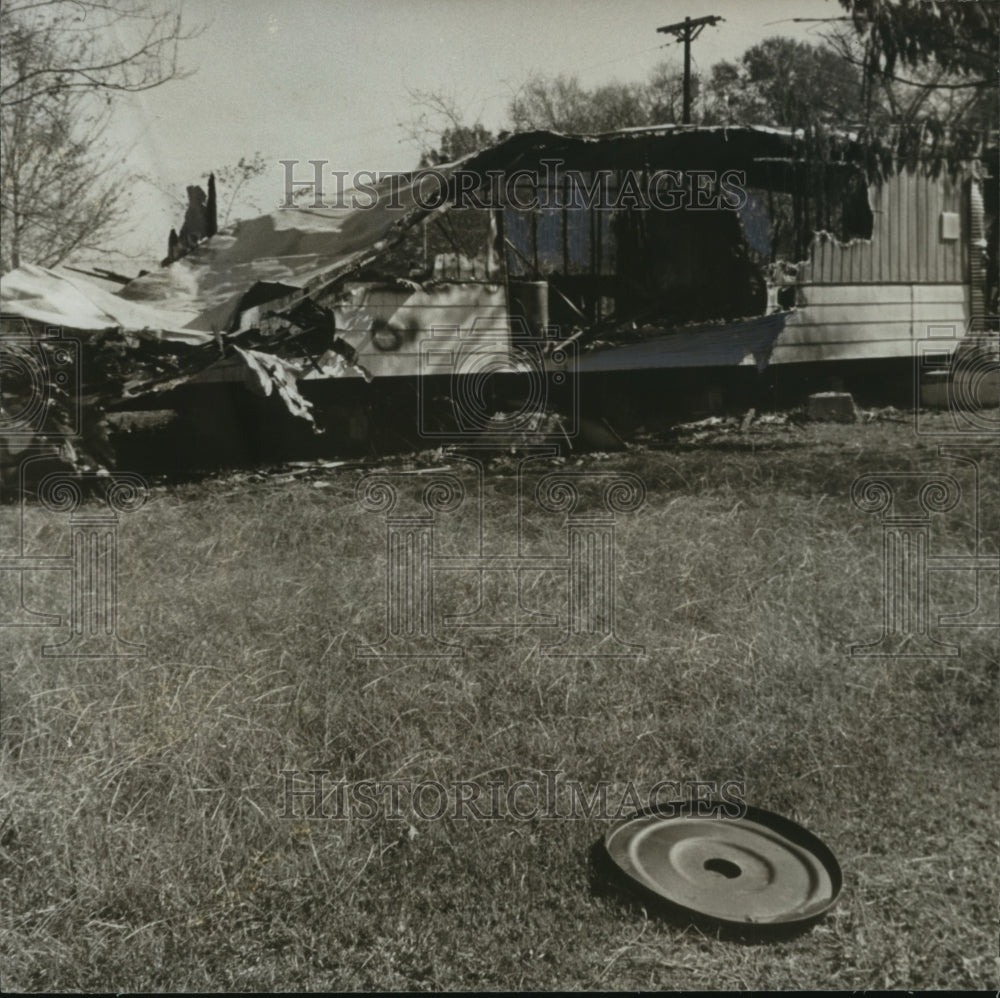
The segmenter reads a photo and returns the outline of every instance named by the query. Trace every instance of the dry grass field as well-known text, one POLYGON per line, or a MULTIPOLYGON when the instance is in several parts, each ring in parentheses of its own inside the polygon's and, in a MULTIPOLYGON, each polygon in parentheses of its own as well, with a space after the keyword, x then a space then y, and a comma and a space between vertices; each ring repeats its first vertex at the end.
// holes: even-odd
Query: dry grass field
MULTIPOLYGON (((154 483, 147 505, 120 520, 119 621, 122 636, 148 645, 143 658, 49 658, 39 651, 57 632, 38 627, 2 630, 2 728, 0 732, 0 970, 4 990, 672 989, 993 988, 997 986, 998 669, 996 628, 937 628, 961 653, 944 659, 851 657, 849 647, 879 637, 883 592, 881 524, 851 503, 851 484, 864 472, 948 470, 963 486, 959 505, 931 521, 931 554, 971 554, 978 523, 983 551, 997 553, 999 481, 991 447, 967 450, 979 466, 978 502, 969 465, 939 456, 935 442, 902 418, 853 426, 791 424, 703 431, 621 453, 542 463, 528 474, 629 471, 645 482, 645 505, 616 519, 618 633, 645 652, 640 658, 546 658, 536 631, 479 630, 462 657, 416 660, 354 655, 385 627, 385 520, 354 500, 361 469, 296 474, 228 474, 190 483, 154 483), (806 933, 773 941, 733 937, 683 923, 618 892, 595 872, 591 851, 612 819, 598 815, 481 818, 468 813, 421 817, 404 791, 398 807, 310 818, 307 798, 284 796, 286 769, 355 787, 366 780, 514 785, 550 774, 620 799, 624 789, 671 781, 737 782, 747 802, 797 819, 828 844, 841 861, 845 888, 836 906, 806 933)), ((491 462, 481 498, 494 552, 515 552, 514 463, 491 462)), ((934 615, 975 605, 974 573, 934 572, 929 591, 934 615)), ((23 528, 33 550, 66 550, 66 523, 29 503, 23 528)), ((460 552, 475 543, 475 523, 457 514, 441 524, 439 542, 460 552)), ((65 583, 48 577, 25 584, 32 605, 66 604, 65 583)), ((454 573, 437 595, 453 607, 472 609, 470 576, 454 573)), ((519 527, 539 550, 562 530, 555 516, 519 527)), ((557 585, 541 572, 529 590, 538 607, 558 606, 557 585)), ((4 532, 17 531, 18 506, 0 507, 4 532)), ((996 579, 982 574, 983 599, 996 599, 996 579)))

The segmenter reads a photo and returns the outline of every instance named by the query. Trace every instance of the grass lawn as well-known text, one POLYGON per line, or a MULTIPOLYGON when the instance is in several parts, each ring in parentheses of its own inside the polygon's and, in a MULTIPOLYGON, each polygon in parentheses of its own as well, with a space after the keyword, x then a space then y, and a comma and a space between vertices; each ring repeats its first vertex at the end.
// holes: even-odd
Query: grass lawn
MULTIPOLYGON (((0 630, 3 649, 0 862, 2 984, 6 990, 577 989, 995 988, 997 984, 998 784, 997 629, 936 628, 961 654, 948 658, 852 658, 848 647, 879 638, 882 609, 882 526, 852 505, 851 485, 862 472, 950 472, 963 488, 958 506, 931 521, 930 555, 969 555, 975 542, 977 503, 971 465, 942 456, 903 419, 856 426, 777 426, 695 434, 658 446, 531 467, 525 485, 550 472, 632 472, 646 484, 645 506, 616 518, 618 634, 646 652, 632 659, 545 658, 539 629, 476 631, 461 658, 394 660, 353 654, 385 628, 385 519, 354 501, 360 469, 309 476, 224 475, 196 483, 155 486, 144 508, 120 520, 120 634, 148 645, 147 658, 44 658, 39 649, 59 632, 34 627, 0 630), (426 781, 511 784, 550 772, 620 800, 625 788, 694 780, 742 785, 747 803, 799 820, 836 852, 845 875, 842 897, 823 920, 798 937, 765 943, 729 938, 670 919, 602 883, 590 851, 609 826, 608 817, 420 817, 404 794, 399 812, 309 818, 304 797, 284 817, 283 770, 324 772, 327 781, 426 781)), ((515 553, 514 462, 491 464, 481 496, 491 553, 515 553)), ((969 449, 979 468, 978 515, 983 551, 997 553, 999 483, 992 448, 969 449)), ((930 584, 932 617, 976 604, 972 572, 934 572, 930 584)), ((31 550, 66 551, 65 520, 31 506, 24 527, 31 550)), ((441 551, 468 552, 478 535, 464 508, 440 517, 441 551)), ((563 519, 550 514, 520 524, 531 551, 558 555, 563 519)), ((566 611, 556 573, 537 572, 523 582, 532 608, 566 611)), ((473 575, 443 572, 437 596, 452 612, 475 607, 473 575)), ((28 598, 66 606, 62 574, 27 579, 28 598)), ((16 532, 17 506, 0 508, 4 532, 16 532)), ((996 577, 983 574, 983 599, 996 599, 996 577)))

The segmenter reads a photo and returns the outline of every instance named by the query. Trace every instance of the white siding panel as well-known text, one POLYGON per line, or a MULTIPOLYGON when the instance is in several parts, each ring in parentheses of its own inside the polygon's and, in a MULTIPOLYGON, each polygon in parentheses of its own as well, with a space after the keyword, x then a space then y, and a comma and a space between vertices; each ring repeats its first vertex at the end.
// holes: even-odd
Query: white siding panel
POLYGON ((790 315, 772 353, 771 364, 777 364, 833 360, 858 360, 912 356, 915 341, 926 338, 932 329, 953 328, 961 336, 969 319, 969 308, 964 285, 898 285, 880 286, 862 284, 829 286, 813 285, 801 289, 800 301, 808 301, 790 315))

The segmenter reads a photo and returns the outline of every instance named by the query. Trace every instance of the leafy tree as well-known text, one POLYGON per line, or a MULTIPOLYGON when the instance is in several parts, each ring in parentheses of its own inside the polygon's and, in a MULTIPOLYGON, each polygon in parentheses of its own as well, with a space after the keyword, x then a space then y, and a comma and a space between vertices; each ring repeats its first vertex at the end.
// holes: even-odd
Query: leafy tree
POLYGON ((120 191, 127 188, 104 139, 116 97, 156 87, 183 74, 177 62, 179 44, 190 35, 171 6, 157 6, 158 0, 24 0, 6 0, 0 8, 0 45, 4 54, 0 67, 0 268, 6 271, 28 261, 53 267, 76 250, 95 247, 122 224, 125 213, 120 191))
POLYGON ((1000 59, 1000 3, 975 0, 959 3, 923 2, 915 5, 907 0, 896 5, 840 0, 851 13, 850 27, 828 32, 827 43, 847 61, 863 70, 867 83, 868 123, 875 132, 887 125, 910 127, 919 125, 930 132, 995 129, 1000 115, 997 72, 1000 59))
POLYGON ((853 26, 840 26, 825 33, 825 43, 863 76, 863 122, 872 132, 884 134, 893 128, 911 129, 931 119, 948 123, 950 127, 978 129, 989 126, 998 116, 996 88, 952 87, 960 79, 933 61, 907 69, 907 79, 872 71, 866 60, 866 40, 855 32, 853 26))
MULTIPOLYGON (((695 122, 706 124, 765 124, 780 127, 866 127, 869 135, 882 135, 889 126, 937 123, 937 127, 995 127, 998 116, 997 66, 1000 61, 1000 2, 991 0, 839 0, 851 17, 846 27, 832 31, 821 46, 776 36, 750 48, 738 60, 717 62, 707 74, 693 76, 695 122)), ((642 83, 610 83, 588 90, 574 76, 533 74, 508 104, 508 120, 512 131, 547 129, 572 133, 601 133, 629 127, 675 122, 681 118, 682 79, 670 64, 662 64, 642 83)), ((434 156, 425 157, 424 164, 454 159, 493 138, 481 125, 467 127, 453 105, 433 97, 447 122, 434 156)))
POLYGON ((794 128, 820 124, 845 126, 859 121, 862 113, 862 73, 831 49, 780 37, 772 37, 750 48, 735 62, 722 61, 712 66, 707 87, 707 106, 701 117, 702 123, 757 124, 794 128))
POLYGON ((955 87, 995 88, 1000 52, 1000 7, 995 0, 966 0, 959 2, 930 0, 839 0, 851 17, 855 31, 866 44, 865 63, 870 73, 907 81, 901 70, 925 67, 932 63, 948 74, 961 78, 955 87))

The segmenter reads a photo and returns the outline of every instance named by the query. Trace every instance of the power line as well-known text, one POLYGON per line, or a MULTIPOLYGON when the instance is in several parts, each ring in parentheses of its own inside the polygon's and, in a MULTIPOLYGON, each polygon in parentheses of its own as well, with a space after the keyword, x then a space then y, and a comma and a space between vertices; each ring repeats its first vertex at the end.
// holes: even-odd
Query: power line
POLYGON ((691 56, 690 52, 691 42, 696 39, 707 24, 712 26, 725 19, 714 14, 694 19, 686 17, 684 21, 661 27, 657 29, 658 33, 673 34, 679 42, 684 44, 683 110, 683 124, 690 124, 691 96, 690 82, 691 68, 691 56))

